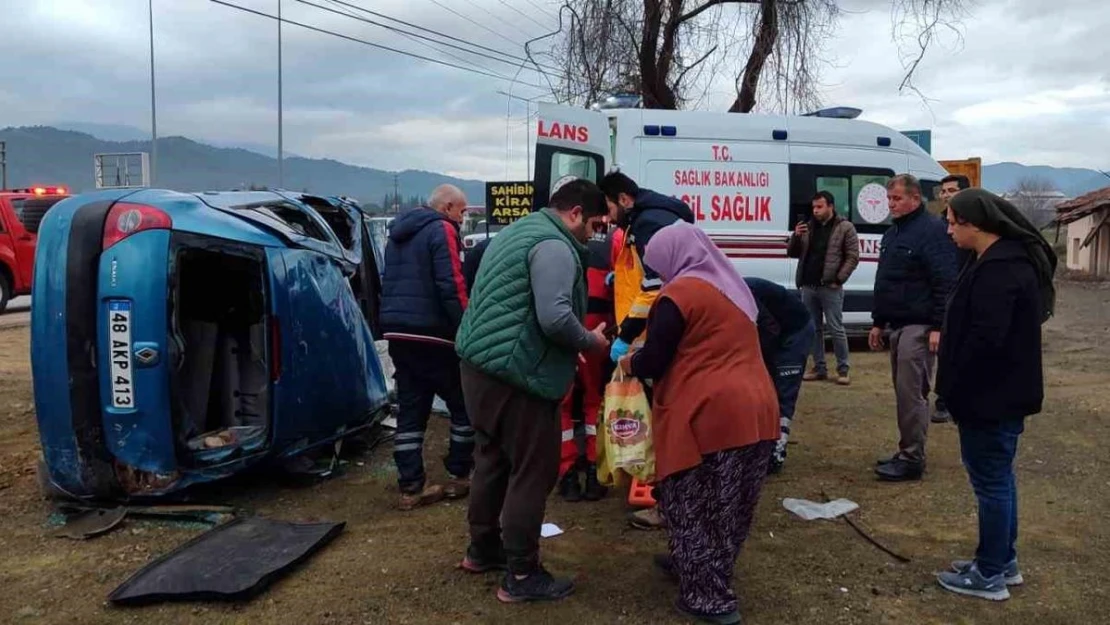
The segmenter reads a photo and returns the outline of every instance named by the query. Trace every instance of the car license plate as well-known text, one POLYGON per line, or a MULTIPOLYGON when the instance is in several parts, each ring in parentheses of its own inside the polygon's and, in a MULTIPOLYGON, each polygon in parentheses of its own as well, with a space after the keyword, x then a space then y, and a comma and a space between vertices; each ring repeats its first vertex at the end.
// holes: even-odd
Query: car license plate
POLYGON ((131 325, 131 302, 111 301, 109 305, 109 326, 110 368, 112 396, 112 405, 116 408, 134 408, 134 390, 133 381, 131 325))

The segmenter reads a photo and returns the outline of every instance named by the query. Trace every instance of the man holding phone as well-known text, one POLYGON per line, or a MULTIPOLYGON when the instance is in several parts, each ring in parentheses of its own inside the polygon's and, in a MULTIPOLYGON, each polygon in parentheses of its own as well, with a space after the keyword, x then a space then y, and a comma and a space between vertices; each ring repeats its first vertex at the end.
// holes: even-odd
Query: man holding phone
POLYGON ((834 197, 827 191, 820 191, 812 199, 812 219, 797 224, 788 244, 787 256, 798 259, 795 279, 803 301, 816 327, 816 335, 812 346, 813 368, 802 376, 805 381, 828 380, 825 350, 824 331, 826 324, 833 336, 833 346, 837 361, 837 383, 845 386, 850 384, 849 344, 843 323, 844 285, 859 265, 859 250, 858 235, 852 223, 836 214, 834 197))

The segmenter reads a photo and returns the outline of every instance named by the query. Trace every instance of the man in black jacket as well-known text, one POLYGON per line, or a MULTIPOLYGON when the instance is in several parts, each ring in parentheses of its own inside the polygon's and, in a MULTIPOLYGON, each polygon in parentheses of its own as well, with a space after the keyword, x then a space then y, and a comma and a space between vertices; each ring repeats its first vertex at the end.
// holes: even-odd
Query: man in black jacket
POLYGON ((787 446, 798 397, 802 384, 804 367, 816 334, 815 325, 809 312, 799 297, 780 285, 762 278, 746 277, 744 279, 756 300, 758 307, 757 327, 764 363, 775 385, 780 411, 780 437, 769 465, 769 473, 777 473, 782 470, 787 454, 787 446))
POLYGON ((908 173, 892 177, 887 184, 888 204, 894 222, 882 238, 874 289, 873 326, 869 335, 869 346, 877 352, 883 348, 883 331, 890 329, 890 358, 895 388, 900 436, 899 451, 890 458, 879 462, 875 472, 885 481, 920 480, 925 466, 925 445, 930 418, 928 397, 935 354, 938 350, 947 298, 956 277, 955 248, 948 236, 945 223, 925 210, 919 181, 908 173))
MULTIPOLYGON (((961 191, 970 188, 970 180, 964 175, 949 175, 941 180, 940 196, 944 204, 945 213, 940 214, 944 220, 951 198, 961 191)), ((938 392, 935 403, 935 410, 931 419, 932 423, 947 423, 951 418, 944 399, 938 392)), ((957 248, 956 257, 958 270, 965 264, 971 254, 968 250, 957 248)))
POLYGON ((381 323, 385 339, 389 341, 389 353, 394 365, 399 408, 397 432, 394 441, 394 457, 399 473, 400 509, 407 510, 433 503, 443 498, 460 498, 468 495, 470 474, 473 467, 474 433, 463 402, 458 358, 454 348, 455 335, 469 299, 461 265, 459 229, 467 205, 465 195, 456 186, 444 185, 433 191, 427 206, 411 210, 395 218, 390 224, 382 283, 381 323), (446 487, 426 482, 423 459, 424 436, 436 394, 444 399, 451 416, 449 453, 444 462, 450 477, 446 487))
POLYGON ((612 345, 611 360, 615 363, 627 353, 632 343, 642 336, 646 329, 648 313, 662 285, 662 281, 656 272, 642 262, 644 251, 653 235, 663 228, 679 221, 695 223, 695 216, 689 207, 679 199, 639 187, 631 178, 620 172, 611 172, 605 176, 599 185, 608 199, 610 222, 626 231, 623 250, 613 271, 617 274, 615 286, 615 304, 619 328, 618 337, 612 345), (639 283, 630 289, 629 281, 620 279, 624 273, 639 273, 639 283))
POLYGON ((468 293, 472 292, 474 283, 476 279, 482 256, 492 240, 492 235, 477 243, 475 246, 465 253, 465 257, 463 263, 463 272, 468 293))

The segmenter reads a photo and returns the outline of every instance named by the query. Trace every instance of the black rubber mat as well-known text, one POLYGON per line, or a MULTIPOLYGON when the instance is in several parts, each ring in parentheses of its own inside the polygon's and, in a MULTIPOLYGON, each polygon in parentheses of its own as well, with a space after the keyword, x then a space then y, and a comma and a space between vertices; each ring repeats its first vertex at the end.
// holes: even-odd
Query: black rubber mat
POLYGON ((253 517, 235 519, 197 537, 138 571, 109 595, 109 601, 118 605, 133 605, 172 601, 217 600, 244 600, 255 596, 277 579, 331 541, 343 530, 345 523, 326 523, 300 524, 253 517))

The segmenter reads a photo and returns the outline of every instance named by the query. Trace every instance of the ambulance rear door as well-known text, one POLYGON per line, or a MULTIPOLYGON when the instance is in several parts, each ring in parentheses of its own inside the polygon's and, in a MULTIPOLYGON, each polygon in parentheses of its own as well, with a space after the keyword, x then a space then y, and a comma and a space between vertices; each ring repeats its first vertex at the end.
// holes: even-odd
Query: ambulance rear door
POLYGON ((793 289, 793 277, 788 270, 786 251, 789 236, 790 190, 788 151, 784 133, 773 132, 776 116, 728 115, 696 112, 644 111, 644 133, 637 139, 642 167, 640 181, 643 186, 683 200, 694 212, 697 223, 729 258, 743 275, 763 278, 793 289))
POLYGON ((607 170, 607 164, 610 160, 610 128, 608 120, 604 113, 587 109, 541 103, 538 110, 537 135, 534 177, 534 206, 542 208, 548 205, 552 189, 561 181, 570 177, 587 179, 598 184, 607 170))

